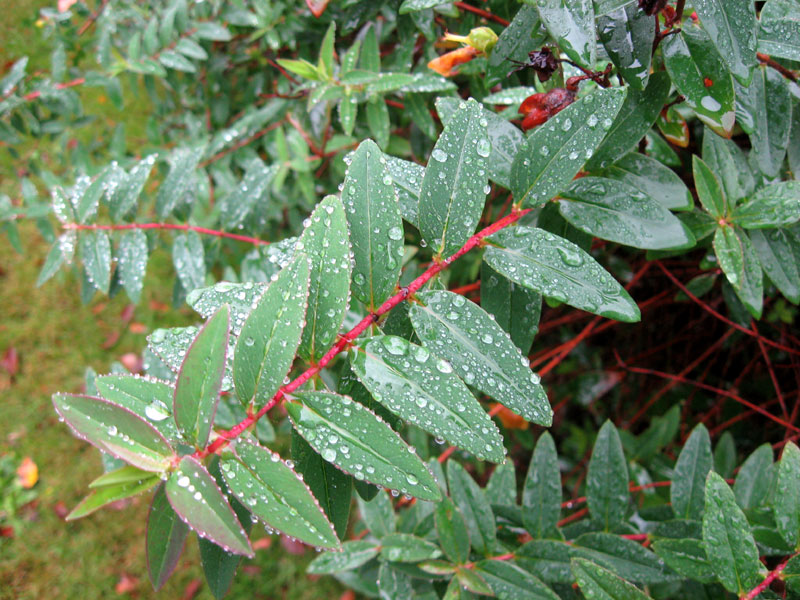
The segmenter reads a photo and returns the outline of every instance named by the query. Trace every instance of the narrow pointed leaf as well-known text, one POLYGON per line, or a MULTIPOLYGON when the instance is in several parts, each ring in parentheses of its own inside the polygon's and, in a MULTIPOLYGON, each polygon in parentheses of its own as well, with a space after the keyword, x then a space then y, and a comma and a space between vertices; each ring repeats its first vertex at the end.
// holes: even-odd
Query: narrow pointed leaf
POLYGON ((384 536, 381 540, 381 557, 391 562, 417 562, 425 560, 434 559, 441 556, 442 552, 434 543, 410 534, 404 533, 394 533, 384 536))
POLYGON ((588 254, 574 244, 543 230, 524 226, 518 226, 498 233, 489 238, 491 245, 486 248, 484 259, 492 268, 512 281, 580 309, 626 322, 634 322, 640 319, 639 309, 625 290, 588 254))
POLYGON ((162 435, 152 426, 129 410, 103 399, 88 396, 65 394, 54 394, 53 399, 55 409, 78 437, 94 445, 100 449, 132 465, 147 471, 161 472, 165 470, 174 452, 162 435))
POLYGON ((800 219, 800 181, 785 181, 771 184, 761 188, 748 200, 736 208, 731 219, 738 225, 747 229, 753 229, 777 227, 792 225, 800 219))
POLYGON ((310 563, 306 571, 311 574, 328 574, 355 569, 377 556, 381 547, 372 542, 364 540, 343 542, 341 552, 326 552, 320 555, 310 563))
POLYGON ((204 152, 204 146, 199 146, 190 148, 186 147, 174 150, 168 158, 171 169, 159 188, 156 203, 156 212, 162 220, 169 216, 176 207, 192 189, 195 181, 195 171, 204 152))
POLYGON ((156 380, 134 376, 120 375, 106 375, 95 378, 95 382, 99 395, 108 400, 131 411, 154 427, 169 441, 177 441, 179 437, 178 431, 172 418, 172 411, 174 396, 174 388, 169 384, 156 380))
POLYGON ((396 598, 410 598, 414 597, 414 590, 412 586, 412 579, 409 575, 391 566, 391 563, 386 562, 382 562, 379 569, 377 582, 380 590, 380 597, 384 600, 388 600, 396 598))
POLYGON ((221 472, 231 492, 245 508, 272 528, 312 546, 326 548, 339 548, 340 544, 332 526, 306 484, 278 455, 254 443, 240 441, 235 448, 235 453, 239 460, 229 459, 221 461, 221 472))
POLYGON ((146 478, 151 476, 150 473, 129 465, 125 465, 105 473, 94 480, 89 484, 89 488, 98 488, 126 483, 132 483, 141 481, 146 478))
POLYGON ((253 159, 247 166, 243 178, 237 187, 219 203, 223 226, 229 230, 234 230, 242 225, 258 204, 259 200, 267 194, 274 177, 278 171, 278 167, 274 165, 267 165, 259 159, 253 159))
POLYGON ((111 278, 111 247, 108 235, 101 229, 82 233, 80 237, 80 251, 86 275, 91 283, 103 293, 108 294, 111 278))
POLYGON ((625 99, 626 91, 623 87, 597 91, 575 102, 548 120, 547 125, 534 130, 516 156, 511 170, 510 183, 515 201, 524 206, 539 206, 563 190, 592 156, 610 128, 625 99))
POLYGON ((372 534, 379 538, 396 531, 397 523, 397 518, 392 504, 387 493, 383 490, 378 490, 373 498, 368 501, 358 498, 359 511, 365 524, 372 534))
POLYGON ((309 291, 309 262, 305 254, 298 254, 292 262, 281 270, 277 277, 269 286, 243 325, 236 344, 233 366, 233 374, 237 395, 244 406, 253 403, 257 409, 269 402, 281 385, 292 364, 302 334, 305 305, 309 291))
POLYGON ((743 230, 732 226, 718 227, 714 236, 713 245, 719 264, 740 299, 751 314, 756 318, 760 318, 763 305, 763 280, 761 267, 756 254, 748 237, 743 230))
POLYGON ((708 559, 719 580, 726 589, 741 596, 759 583, 765 570, 759 559, 759 554, 746 518, 737 504, 733 493, 724 480, 712 470, 707 477, 705 493, 705 509, 703 517, 703 539, 708 559))
POLYGON ((591 69, 596 61, 597 47, 595 39, 594 9, 592 0, 536 0, 536 4, 541 19, 551 36, 570 59, 584 67, 591 69))
POLYGON ((112 190, 108 191, 112 219, 115 221, 121 221, 127 214, 133 210, 157 159, 157 155, 153 154, 148 156, 140 161, 129 171, 127 175, 121 183, 112 190))
POLYGON ((535 336, 538 331, 542 305, 542 296, 539 292, 513 282, 490 267, 488 263, 484 261, 481 265, 481 284, 480 297, 481 307, 494 317, 495 321, 507 332, 511 335, 511 339, 524 355, 528 354, 535 336))
POLYGON ((574 578, 570 570, 571 546, 562 541, 548 540, 534 540, 523 545, 516 553, 518 564, 539 578, 548 583, 574 584, 574 578))
POLYGON ((189 529, 171 507, 167 498, 163 484, 157 490, 151 503, 147 522, 146 545, 148 571, 152 585, 157 592, 169 578, 176 567, 184 546, 189 529))
POLYGON ((295 427, 306 440, 323 458, 360 480, 394 489, 425 500, 439 500, 440 493, 432 474, 399 436, 381 419, 362 405, 348 397, 326 392, 303 392, 292 395, 303 403, 287 402, 286 407, 295 427))
POLYGON ((484 492, 460 464, 455 461, 449 461, 447 467, 447 472, 450 495, 463 516, 469 531, 472 546, 477 552, 487 555, 492 553, 497 543, 495 518, 490 505, 485 496, 484 492))
POLYGON ((784 447, 778 468, 774 507, 775 520, 778 531, 784 540, 796 549, 800 543, 800 450, 795 443, 790 441, 784 447))
POLYGON ((670 80, 665 72, 657 72, 652 75, 646 88, 641 91, 634 89, 629 90, 622 105, 604 139, 587 163, 586 168, 592 170, 606 167, 636 148, 636 146, 652 127, 666 102, 670 88, 670 80))
POLYGON ((486 485, 485 492, 487 498, 491 504, 495 504, 511 506, 517 504, 517 490, 515 469, 512 461, 508 460, 496 466, 486 485))
POLYGON ((338 196, 328 196, 319 204, 310 217, 310 223, 299 239, 296 251, 305 252, 311 261, 310 280, 306 321, 298 353, 303 358, 317 362, 333 344, 341 327, 348 304, 351 268, 350 259, 350 245, 344 208, 338 196))
POLYGON ((655 28, 654 19, 639 9, 637 5, 630 3, 596 19, 599 39, 612 61, 617 67, 624 80, 637 90, 643 90, 648 82, 655 28))
POLYGON ((560 213, 567 221, 577 228, 596 237, 639 248, 654 249, 683 248, 692 246, 695 241, 691 231, 667 209, 647 194, 623 182, 597 177, 584 177, 575 181, 562 193, 558 204, 560 213))
POLYGON ((558 464, 558 458, 553 438, 549 433, 545 432, 540 436, 533 453, 524 485, 522 497, 523 522, 527 531, 535 538, 551 537, 555 532, 560 517, 562 497, 561 477, 558 464))
POLYGON ((394 413, 424 430, 480 457, 498 463, 504 459, 502 440, 497 428, 465 385, 453 372, 453 367, 445 361, 437 358, 428 350, 395 336, 377 336, 364 341, 351 350, 351 365, 357 376, 377 401, 394 413))
POLYGON ((681 33, 669 36, 662 44, 665 64, 673 84, 686 99, 686 104, 697 114, 698 118, 718 134, 724 137, 730 137, 735 123, 734 88, 732 76, 707 34, 701 28, 689 26, 682 29, 681 33))
POLYGON ((482 213, 486 196, 487 174, 487 160, 491 154, 492 146, 487 129, 488 121, 481 114, 482 108, 473 98, 465 103, 461 103, 450 119, 432 151, 420 189, 419 220, 420 233, 436 255, 448 257, 462 247, 474 232, 482 213))
POLYGON ((484 392, 526 419, 548 427, 552 421, 552 411, 538 376, 530 371, 527 361, 509 337, 485 311, 459 294, 443 291, 431 291, 418 294, 418 303, 413 304, 410 310, 410 317, 416 332, 424 346, 452 365, 456 373, 468 384, 484 392))
POLYGON ((349 230, 355 263, 351 287, 353 294, 370 308, 376 308, 392 294, 398 280, 403 252, 403 229, 396 194, 381 151, 374 142, 368 140, 361 143, 351 158, 345 179, 342 194, 349 230))
POLYGON ((702 159, 710 170, 718 179, 724 197, 730 205, 734 207, 745 197, 751 194, 755 186, 755 182, 746 158, 743 152, 733 141, 725 139, 706 130, 703 136, 702 159))
POLYGON ((737 474, 733 487, 733 492, 740 507, 745 510, 757 508, 765 503, 773 483, 774 468, 772 447, 769 443, 765 443, 754 450, 741 466, 737 474))
POLYGON ((755 10, 751 0, 696 0, 693 4, 703 26, 723 59, 736 78, 743 83, 748 82, 756 61, 756 52, 758 29, 755 10))
POLYGON ((94 490, 86 497, 67 515, 66 520, 75 520, 86 516, 111 503, 140 494, 152 488, 161 480, 151 473, 144 473, 142 478, 138 480, 107 485, 94 490))
POLYGON ((456 564, 463 564, 468 561, 470 552, 470 536, 463 516, 450 498, 446 497, 436 506, 434 516, 434 523, 440 546, 448 558, 456 564))
POLYGON ((308 444, 294 428, 292 434, 291 456, 295 464, 295 470, 303 476, 303 480, 309 487, 313 495, 319 502, 328 518, 333 525, 338 538, 342 538, 346 536, 352 496, 353 484, 353 478, 341 471, 332 464, 327 462, 314 450, 308 444))
POLYGON ((690 538, 682 539, 661 539, 654 542, 653 547, 656 554, 671 568, 684 577, 697 580, 703 583, 714 583, 716 577, 706 557, 706 551, 701 540, 690 538))
POLYGON ((123 233, 119 240, 117 267, 120 280, 129 297, 134 303, 138 303, 141 294, 149 253, 146 233, 138 229, 123 233))
POLYGON ((600 430, 594 445, 588 469, 586 488, 587 503, 592 518, 608 531, 623 520, 628 507, 630 496, 628 488, 628 471, 618 431, 610 421, 606 421, 600 430))
POLYGON ((240 284, 221 281, 212 286, 193 290, 187 294, 187 303, 196 311, 206 319, 211 318, 223 305, 227 304, 230 311, 230 331, 232 335, 238 337, 245 321, 266 290, 269 285, 262 283, 245 282, 240 284))
MULTIPOLYGON (((643 154, 631 152, 615 162, 612 166, 601 173, 603 177, 618 180, 630 185, 654 199, 664 207, 671 210, 691 210, 695 204, 693 198, 687 187, 676 173, 653 158, 643 154)), ((723 141, 719 136, 709 136, 723 141)))
POLYGON ((758 47, 759 51, 778 58, 784 58, 795 61, 800 61, 800 31, 797 27, 797 23, 800 19, 800 8, 795 0, 769 0, 763 7, 760 14, 760 28, 758 34, 758 47))
POLYGON ((200 448, 206 445, 213 423, 224 373, 228 345, 229 309, 225 304, 204 326, 197 335, 185 356, 177 379, 174 396, 173 413, 178 430, 184 438, 200 448))
POLYGON ((632 582, 642 584, 657 584, 680 579, 663 562, 659 557, 636 541, 624 538, 614 534, 602 532, 591 532, 580 536, 573 542, 573 556, 589 559, 611 570, 621 577, 632 582))
POLYGON ((710 438, 707 430, 701 422, 694 429, 681 450, 674 469, 670 491, 670 497, 676 517, 697 520, 701 519, 703 512, 705 483, 708 472, 713 468, 713 462, 710 438))
POLYGON ((509 25, 501 32, 497 41, 489 56, 487 71, 487 87, 492 87, 506 78, 514 68, 512 60, 524 62, 528 59, 528 53, 540 47, 544 37, 545 33, 536 7, 522 4, 509 25))
POLYGON ((172 246, 173 263, 180 282, 184 289, 190 292, 195 289, 204 286, 207 272, 205 261, 205 253, 202 240, 197 232, 191 230, 187 233, 176 236, 172 246))
POLYGON ((532 574, 509 561, 483 560, 475 564, 475 571, 487 582, 494 593, 501 600, 523 599, 528 600, 559 600, 558 596, 540 580, 532 574))
POLYGON ((176 470, 166 482, 166 494, 171 506, 184 522, 201 536, 218 545, 229 552, 252 557, 254 554, 246 534, 236 515, 214 479, 205 467, 190 455, 182 459, 176 470))
POLYGON ((403 219, 417 227, 418 219, 420 186, 424 176, 425 169, 421 165, 385 154, 387 170, 392 180, 398 200, 399 209, 403 219))
POLYGON ((800 302, 800 261, 795 260, 790 234, 783 229, 772 229, 770 230, 750 230, 748 234, 765 274, 787 299, 796 304, 800 302))
POLYGON ((571 567, 580 588, 586 597, 595 600, 647 600, 649 597, 635 586, 621 578, 614 573, 590 561, 576 557, 571 563, 571 567))
POLYGON ((727 199, 718 179, 705 162, 696 155, 693 155, 693 172, 695 184, 699 199, 702 205, 711 216, 717 219, 728 217, 729 209, 727 199))

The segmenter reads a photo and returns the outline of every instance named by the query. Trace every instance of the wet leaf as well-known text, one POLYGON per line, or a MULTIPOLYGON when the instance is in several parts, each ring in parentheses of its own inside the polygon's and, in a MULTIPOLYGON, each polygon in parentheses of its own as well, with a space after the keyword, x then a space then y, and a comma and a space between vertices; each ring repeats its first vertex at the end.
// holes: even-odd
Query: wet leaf
POLYGON ((763 305, 763 284, 762 271, 757 256, 750 240, 743 230, 732 226, 718 227, 714 236, 713 245, 719 264, 733 288, 748 310, 756 318, 760 318, 763 305))
POLYGON ((612 12, 598 17, 597 22, 598 37, 612 61, 626 81, 636 90, 643 90, 649 81, 652 50, 655 33, 655 20, 639 9, 637 5, 630 3, 612 12))
POLYGON ((540 580, 536 577, 512 562, 492 560, 483 560, 475 564, 475 570, 489 585, 497 597, 503 600, 510 600, 520 598, 527 600, 559 600, 558 596, 540 580))
POLYGON ((80 236, 80 253, 87 278, 97 289, 106 294, 108 293, 111 280, 111 246, 107 232, 100 230, 83 232, 80 236))
POLYGON ((749 82, 752 71, 757 62, 756 53, 758 30, 756 15, 753 4, 748 0, 695 0, 693 7, 699 16, 704 29, 707 33, 721 56, 734 76, 742 83, 749 82))
POLYGON ((760 27, 758 33, 758 50, 775 58, 784 58, 795 61, 800 61, 800 31, 797 27, 797 23, 800 18, 800 8, 794 0, 769 0, 763 7, 760 14, 760 27))
POLYGON ((791 546, 797 548, 800 543, 800 450, 795 443, 790 441, 784 447, 778 467, 774 506, 775 521, 777 529, 783 539, 791 546))
POLYGON ((117 267, 120 281, 132 302, 137 303, 140 299, 149 253, 146 233, 139 229, 123 233, 120 238, 117 253, 117 267))
POLYGON ((634 586, 610 571, 588 560, 577 558, 572 560, 571 567, 581 590, 587 597, 596 600, 647 600, 649 597, 634 586))
POLYGON ((392 562, 417 562, 425 560, 437 558, 442 554, 438 547, 433 543, 413 535, 405 533, 394 533, 384 536, 381 540, 381 557, 392 562))
POLYGON ((495 517, 483 491, 461 465, 455 461, 449 461, 447 467, 447 472, 450 496, 462 514, 468 529, 472 547, 476 551, 485 555, 491 554, 494 550, 497 543, 495 517))
POLYGON ((142 473, 140 480, 119 482, 95 489, 78 504, 66 517, 66 521, 75 520, 84 517, 107 505, 117 501, 137 495, 150 489, 160 482, 159 478, 151 473, 142 473))
MULTIPOLYGON (((679 176, 673 171, 655 159, 643 154, 632 152, 619 159, 610 167, 601 173, 603 177, 617 180, 632 186, 658 202, 664 207, 673 211, 682 210, 691 210, 695 204, 690 192, 679 176)), ((709 136, 722 141, 719 136, 709 136)))
POLYGON ((705 482, 708 473, 713 467, 710 438, 707 430, 701 422, 695 427, 681 450, 675 465, 670 492, 671 503, 676 517, 690 519, 699 520, 703 515, 705 482))
POLYGON ((325 552, 312 561, 306 571, 311 574, 328 574, 355 569, 377 556, 382 547, 370 541, 361 540, 344 542, 340 552, 325 552))
POLYGON ((762 230, 749 230, 748 235, 766 276, 781 292, 788 299, 795 304, 800 303, 800 261, 795 260, 790 234, 782 229, 766 229, 762 230))
POLYGON ((714 583, 716 577, 706 557, 705 548, 701 540, 689 538, 682 539, 661 539, 654 542, 653 547, 656 554, 671 568, 684 577, 697 580, 703 583, 714 583))
POLYGON ((99 395, 112 402, 129 410, 152 425, 156 429, 170 442, 179 441, 179 434, 172 416, 174 393, 173 386, 160 381, 133 376, 119 375, 106 375, 95 378, 95 382, 99 395))
POLYGON ((571 59, 585 68, 593 68, 596 61, 596 55, 595 26, 594 22, 595 14, 592 0, 536 0, 535 4, 539 12, 540 17, 550 35, 567 55, 571 59))
POLYGON ((437 536, 442 549, 448 558, 457 564, 463 564, 468 561, 470 552, 470 536, 463 516, 450 498, 444 497, 436 507, 434 514, 434 519, 437 536))
POLYGON ((522 494, 523 522, 527 531, 535 538, 551 537, 555 534, 561 511, 562 493, 561 480, 556 449, 552 436, 546 431, 539 437, 529 467, 522 494))
POLYGON ((146 544, 148 571, 153 586, 157 592, 169 578, 176 567, 184 546, 189 529, 173 510, 167 499, 163 484, 157 490, 152 500, 148 514, 146 540, 146 544))
POLYGON ((771 184, 759 189, 751 198, 740 205, 733 211, 732 220, 735 224, 747 229, 760 229, 792 225, 800 219, 800 182, 794 181, 785 181, 771 184))
POLYGON ((610 531, 613 527, 622 521, 627 510, 630 497, 628 489, 628 471, 618 431, 610 421, 606 421, 600 430, 594 445, 588 469, 586 488, 587 502, 592 519, 599 523, 606 531, 610 531))

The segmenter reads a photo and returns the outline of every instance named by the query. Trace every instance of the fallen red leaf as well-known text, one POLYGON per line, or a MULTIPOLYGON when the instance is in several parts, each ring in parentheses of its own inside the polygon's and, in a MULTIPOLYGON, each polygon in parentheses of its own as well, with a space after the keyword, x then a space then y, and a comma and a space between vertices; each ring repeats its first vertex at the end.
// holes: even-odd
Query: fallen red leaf
POLYGON ((13 527, 9 526, 0 526, 0 537, 14 538, 15 534, 13 527))
POLYGON ((102 347, 104 349, 108 349, 114 346, 118 341, 120 337, 119 331, 112 331, 107 337, 105 341, 103 342, 102 347))
POLYGON ((188 583, 184 589, 183 595, 181 596, 181 600, 192 600, 202 588, 204 582, 200 579, 194 579, 188 583))
POLYGON ((252 546, 254 550, 264 550, 270 547, 272 542, 272 538, 268 537, 264 537, 266 538, 261 538, 252 542, 252 546))
POLYGON ((68 515, 70 511, 66 505, 63 501, 58 501, 53 507, 53 511, 59 518, 64 519, 68 515))
POLYGON ((17 374, 19 367, 19 357, 15 347, 9 347, 4 353, 0 361, 0 366, 13 377, 17 374))
POLYGON ((138 586, 138 578, 132 576, 127 574, 122 574, 120 578, 115 587, 116 592, 119 594, 123 594, 128 593, 135 591, 138 586))
POLYGON ((287 536, 281 535, 281 544, 285 550, 291 554, 296 555, 300 555, 304 554, 306 550, 306 546, 301 542, 295 539, 292 539, 287 536))

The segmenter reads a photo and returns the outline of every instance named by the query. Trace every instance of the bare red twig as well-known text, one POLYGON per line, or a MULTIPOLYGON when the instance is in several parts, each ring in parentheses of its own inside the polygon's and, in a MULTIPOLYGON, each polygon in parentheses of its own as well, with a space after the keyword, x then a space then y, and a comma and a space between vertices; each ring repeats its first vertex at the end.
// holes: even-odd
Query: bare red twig
POLYGON ((235 144, 232 146, 223 150, 206 160, 200 163, 199 167, 202 168, 241 148, 246 146, 267 134, 271 131, 281 126, 285 121, 281 120, 267 126, 252 136, 235 144))
POLYGON ((109 225, 68 223, 63 225, 63 229, 82 230, 106 230, 111 231, 136 229, 151 230, 170 230, 193 231, 201 234, 230 239, 245 242, 256 245, 268 245, 270 242, 256 238, 228 232, 206 228, 183 224, 155 223, 136 223, 109 225))
POLYGON ((470 5, 465 2, 458 1, 453 4, 459 8, 477 15, 490 21, 500 24, 504 26, 509 26, 510 22, 502 18, 487 11, 470 5))
POLYGON ((799 554, 795 553, 780 564, 776 568, 769 572, 762 582, 743 596, 741 596, 741 600, 753 600, 758 597, 759 594, 767 589, 775 579, 780 577, 781 574, 791 559, 799 554))
POLYGON ((77 31, 77 35, 81 36, 89 30, 97 20, 104 10, 108 4, 110 0, 102 0, 99 5, 95 12, 90 15, 77 31))
POLYGON ((204 449, 199 449, 193 454, 196 458, 201 459, 223 448, 242 433, 254 424, 287 395, 299 388, 322 370, 340 353, 351 346, 356 339, 382 316, 417 292, 426 283, 456 260, 477 246, 487 237, 514 223, 531 209, 515 211, 475 234, 455 253, 446 259, 435 262, 409 285, 387 300, 373 312, 369 314, 351 330, 340 337, 336 344, 323 356, 317 364, 311 366, 299 376, 279 389, 270 401, 255 414, 250 415, 229 430, 217 433, 216 439, 204 449))
POLYGON ((759 337, 757 338, 758 344, 766 365, 775 391, 782 411, 783 419, 789 419, 789 414, 776 376, 767 350, 759 333, 756 325, 755 320, 751 320, 751 326, 753 330, 759 337))
MULTIPOLYGON (((59 90, 65 89, 81 85, 85 83, 85 77, 79 77, 68 82, 56 84, 55 88, 59 90)), ((28 93, 24 96, 22 100, 29 101, 39 98, 43 93, 39 90, 28 93)))
POLYGON ((757 57, 760 62, 774 69, 786 78, 794 82, 798 82, 798 75, 793 71, 785 67, 771 58, 770 56, 762 53, 757 53, 757 57))

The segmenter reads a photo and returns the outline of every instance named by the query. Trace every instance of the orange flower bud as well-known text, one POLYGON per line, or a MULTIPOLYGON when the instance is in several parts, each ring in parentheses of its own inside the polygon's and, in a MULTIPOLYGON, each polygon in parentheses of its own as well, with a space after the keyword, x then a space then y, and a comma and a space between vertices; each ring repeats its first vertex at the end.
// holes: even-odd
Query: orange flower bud
POLYGON ((479 53, 476 49, 470 46, 466 46, 461 48, 448 52, 429 62, 427 67, 446 77, 450 77, 458 73, 457 66, 468 62, 475 58, 479 53))

